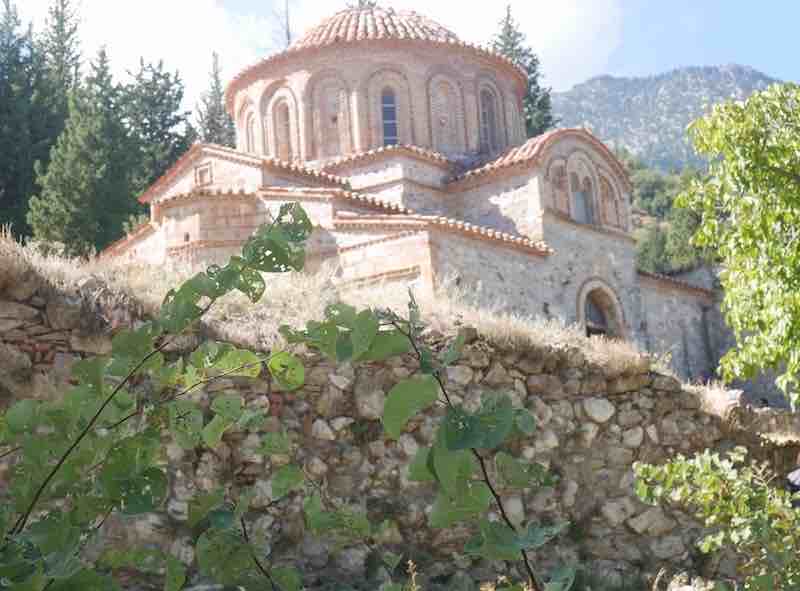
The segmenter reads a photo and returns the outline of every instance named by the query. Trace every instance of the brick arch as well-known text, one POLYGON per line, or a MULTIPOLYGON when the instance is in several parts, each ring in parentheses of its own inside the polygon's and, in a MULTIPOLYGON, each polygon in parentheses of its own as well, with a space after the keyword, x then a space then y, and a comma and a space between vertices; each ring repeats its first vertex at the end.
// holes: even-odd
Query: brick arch
POLYGON ((431 148, 444 153, 462 153, 466 151, 467 141, 467 132, 463 86, 459 83, 457 77, 442 68, 428 76, 426 85, 428 101, 428 115, 430 123, 429 130, 431 148))
POLYGON ((282 114, 278 112, 278 108, 285 104, 288 109, 289 126, 288 139, 292 156, 291 160, 300 159, 301 149, 299 127, 299 115, 298 102, 294 93, 289 87, 275 82, 262 94, 261 105, 262 127, 266 132, 264 144, 266 153, 279 158, 279 141, 280 135, 276 127, 277 118, 282 114))
MULTIPOLYGON (((575 149, 566 156, 566 168, 570 198, 571 209, 574 209, 575 200, 577 192, 587 193, 587 186, 590 190, 587 204, 589 208, 588 212, 590 223, 599 225, 600 221, 599 217, 600 207, 598 196, 599 179, 596 166, 588 153, 581 149, 575 149), (575 181, 577 176, 577 187, 575 181)), ((574 210, 572 214, 578 214, 574 210)))
POLYGON ((481 72, 476 79, 476 84, 475 89, 476 93, 477 115, 479 134, 479 146, 483 145, 484 141, 483 136, 482 99, 482 92, 488 90, 495 96, 495 112, 494 123, 496 127, 497 141, 496 152, 499 152, 506 148, 509 144, 508 126, 506 118, 506 98, 497 81, 493 73, 481 72))
POLYGON ((347 155, 354 150, 351 99, 351 90, 339 70, 329 69, 315 73, 306 84, 303 98, 306 114, 306 150, 309 158, 316 159, 347 155), (330 93, 336 93, 336 99, 333 103, 330 93), (334 104, 335 106, 336 113, 331 112, 334 104), (335 123, 329 119, 336 117, 335 123))
POLYGON ((505 106, 506 116, 508 123, 508 131, 509 145, 519 145, 525 142, 527 134, 524 116, 524 109, 520 101, 514 96, 509 96, 506 100, 505 106))
POLYGON ((605 316, 609 331, 607 336, 625 339, 629 335, 623 307, 621 301, 612 287, 602 279, 598 277, 593 277, 585 281, 579 289, 576 304, 576 316, 578 325, 588 329, 586 315, 587 303, 589 299, 605 316))
POLYGON ((258 142, 261 137, 258 132, 257 117, 254 102, 248 98, 243 101, 238 110, 236 119, 237 137, 237 143, 242 152, 246 152, 255 153, 258 142), (250 123, 255 123, 254 128, 250 123))
POLYGON ((397 103, 398 136, 400 144, 415 144, 415 136, 413 123, 414 112, 411 95, 411 86, 405 72, 395 66, 385 66, 375 69, 366 79, 364 85, 367 102, 366 104, 367 126, 369 137, 368 143, 371 148, 377 148, 383 146, 383 134, 381 98, 385 89, 390 89, 394 92, 397 103))

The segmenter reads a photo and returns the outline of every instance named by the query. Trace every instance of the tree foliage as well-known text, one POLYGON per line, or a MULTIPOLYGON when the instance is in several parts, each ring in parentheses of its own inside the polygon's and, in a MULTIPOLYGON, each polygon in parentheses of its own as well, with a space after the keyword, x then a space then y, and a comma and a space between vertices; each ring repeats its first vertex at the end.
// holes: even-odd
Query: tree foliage
MULTIPOLYGON (((773 485, 775 476, 765 466, 746 462, 747 449, 737 448, 725 458, 707 451, 691 459, 680 456, 662 466, 640 464, 635 466, 637 477, 636 491, 642 500, 651 504, 664 503, 689 508, 709 530, 698 544, 702 552, 709 553, 732 550, 736 556, 738 573, 744 577, 744 590, 769 591, 781 589, 797 589, 800 584, 800 510, 793 507, 792 494, 773 485)), ((717 588, 728 589, 721 584, 717 588)))
POLYGON ((709 178, 694 181, 678 202, 694 210, 701 220, 696 243, 714 251, 724 265, 720 277, 725 293, 723 306, 727 321, 736 335, 738 345, 721 360, 725 377, 747 378, 763 367, 783 372, 778 383, 790 393, 800 374, 800 302, 797 297, 797 285, 800 278, 800 241, 796 238, 800 221, 800 86, 793 84, 773 85, 743 102, 732 102, 715 106, 711 113, 692 124, 690 134, 696 150, 710 160, 709 178))
POLYGON ((539 58, 527 43, 525 35, 521 30, 519 25, 513 18, 510 5, 507 5, 505 15, 499 24, 499 30, 491 42, 491 46, 494 50, 510 59, 514 63, 526 72, 528 80, 526 93, 523 99, 524 115, 527 137, 534 137, 553 127, 557 123, 552 114, 551 103, 551 89, 542 86, 539 58))
POLYGON ((70 113, 67 126, 52 151, 50 165, 46 168, 37 165, 37 182, 41 191, 31 199, 28 220, 36 237, 45 241, 63 243, 68 254, 86 256, 95 248, 102 248, 119 236, 123 220, 136 211, 132 193, 136 149, 120 116, 124 108, 121 88, 112 81, 107 53, 101 49, 84 87, 73 93, 70 100, 70 113))
POLYGON ((201 141, 234 148, 236 144, 236 138, 234 122, 225 109, 224 91, 218 54, 215 51, 212 55, 212 68, 210 73, 209 86, 203 95, 200 103, 197 107, 197 120, 198 134, 201 141))
MULTIPOLYGON (((268 293, 268 274, 302 270, 312 224, 299 204, 285 204, 273 222, 260 228, 225 266, 212 266, 168 293, 156 317, 138 328, 122 330, 113 338, 111 355, 85 359, 73 366, 73 385, 59 401, 22 400, 0 415, 0 444, 15 456, 7 499, 0 507, 0 578, 14 588, 42 591, 46 589, 117 589, 103 569, 130 566, 165 572, 164 590, 177 591, 186 582, 186 568, 174 557, 149 548, 107 551, 95 563, 83 549, 100 535, 110 514, 139 515, 159 510, 166 501, 169 487, 163 459, 165 431, 181 448, 216 447, 229 428, 258 431, 263 416, 256 405, 235 393, 213 394, 207 409, 195 395, 201 387, 228 376, 255 377, 265 371, 288 392, 302 387, 306 376, 300 359, 283 350, 264 356, 223 343, 206 342, 187 356, 170 361, 163 353, 177 335, 193 326, 223 296, 237 290, 255 302, 268 293)), ((361 310, 342 304, 329 305, 322 320, 308 323, 304 330, 280 328, 290 343, 303 343, 340 362, 376 361, 414 352, 420 373, 398 383, 389 395, 382 418, 387 437, 396 438, 419 412, 436 403, 447 409, 432 446, 422 449, 411 467, 411 478, 436 483, 438 494, 430 520, 432 527, 474 523, 475 535, 464 552, 491 560, 521 560, 529 587, 535 590, 568 591, 574 579, 574 569, 566 565, 545 577, 535 571, 528 552, 542 547, 564 530, 563 523, 514 525, 506 513, 501 491, 553 485, 545 467, 515 458, 509 453, 512 439, 534 433, 535 418, 503 392, 488 393, 475 413, 450 400, 444 369, 459 359, 465 338, 455 338, 447 349, 437 354, 423 343, 419 309, 412 297, 407 318, 389 311, 361 310), (491 507, 501 514, 500 522, 487 519, 491 507)), ((236 487, 199 494, 189 502, 188 519, 197 538, 195 552, 200 572, 222 584, 247 589, 300 590, 303 581, 297 569, 272 563, 268 539, 247 529, 254 489, 236 487)), ((372 549, 392 522, 371 523, 362 507, 345 506, 329 497, 324 482, 313 482, 295 462, 273 464, 270 480, 271 505, 288 504, 301 495, 307 531, 336 540, 339 545, 366 544, 372 549)), ((294 457, 296 446, 286 433, 269 433, 260 450, 264 454, 294 457)), ((402 557, 386 552, 383 563, 393 572, 402 557)))

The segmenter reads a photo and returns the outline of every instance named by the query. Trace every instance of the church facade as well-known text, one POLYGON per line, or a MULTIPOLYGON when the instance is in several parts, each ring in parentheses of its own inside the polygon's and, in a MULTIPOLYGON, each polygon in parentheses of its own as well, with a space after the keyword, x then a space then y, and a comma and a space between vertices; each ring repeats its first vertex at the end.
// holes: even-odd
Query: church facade
POLYGON ((309 248, 309 263, 336 262, 342 286, 388 281, 414 285, 417 290, 433 290, 451 282, 471 294, 476 303, 526 315, 556 318, 581 325, 590 334, 602 334, 634 341, 645 351, 670 354, 674 369, 685 378, 707 378, 718 360, 722 330, 713 292, 705 286, 637 271, 631 225, 631 186, 625 169, 605 145, 585 129, 559 129, 526 139, 522 103, 527 76, 508 60, 488 50, 462 42, 451 31, 417 13, 374 7, 348 8, 323 21, 284 52, 265 59, 237 75, 226 89, 227 108, 237 127, 237 148, 197 143, 140 198, 150 205, 150 221, 107 249, 103 255, 159 265, 172 261, 215 262, 237 252, 248 236, 285 202, 300 202, 316 226, 309 248))

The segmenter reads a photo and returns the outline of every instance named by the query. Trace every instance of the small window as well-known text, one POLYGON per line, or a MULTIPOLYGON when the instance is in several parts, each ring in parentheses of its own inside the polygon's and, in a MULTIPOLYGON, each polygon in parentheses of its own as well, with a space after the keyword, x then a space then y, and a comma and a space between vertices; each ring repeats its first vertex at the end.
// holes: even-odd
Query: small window
POLYGON ((256 120, 255 115, 251 113, 248 116, 246 126, 246 151, 249 153, 254 153, 256 145, 256 120))
POLYGON ((287 102, 283 99, 275 108, 275 117, 276 147, 277 157, 281 160, 288 162, 293 161, 293 154, 291 140, 291 123, 289 107, 287 102))
POLYGON ((572 196, 572 208, 573 219, 580 223, 586 224, 590 223, 590 205, 586 193, 582 188, 579 180, 577 174, 571 172, 570 179, 570 185, 572 196))
POLYGON ((586 298, 585 311, 585 316, 587 336, 608 335, 609 332, 608 321, 603 311, 596 301, 592 293, 586 298))
POLYGON ((480 94, 480 116, 481 134, 480 132, 481 150, 484 153, 496 153, 499 149, 499 142, 497 126, 497 102, 494 93, 488 89, 483 89, 480 94))
POLYGON ((211 184, 213 181, 211 163, 206 164, 202 165, 195 168, 195 182, 196 186, 203 186, 211 184))
POLYGON ((397 145, 399 142, 399 133, 397 115, 397 109, 396 96, 393 90, 388 88, 383 91, 381 101, 383 129, 383 146, 397 145))
POLYGON ((184 236, 184 243, 188 243, 190 240, 190 235, 189 233, 185 233, 184 236))

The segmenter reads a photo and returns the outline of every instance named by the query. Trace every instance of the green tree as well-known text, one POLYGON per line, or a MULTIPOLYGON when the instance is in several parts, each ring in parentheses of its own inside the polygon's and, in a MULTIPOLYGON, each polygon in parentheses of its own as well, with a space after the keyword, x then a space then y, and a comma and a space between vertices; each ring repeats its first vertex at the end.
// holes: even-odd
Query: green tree
POLYGON ((53 150, 50 165, 46 168, 37 165, 37 182, 42 190, 31 200, 28 220, 36 238, 49 242, 62 242, 68 254, 85 256, 95 248, 101 248, 120 236, 123 222, 136 209, 132 195, 132 174, 135 143, 131 142, 121 119, 120 88, 112 82, 107 53, 101 49, 83 88, 73 92, 70 99, 70 113, 66 127, 53 150))
POLYGON ((165 71, 162 60, 156 64, 146 63, 141 59, 138 71, 132 74, 132 80, 123 87, 121 97, 125 115, 125 122, 131 138, 136 146, 137 162, 133 171, 134 190, 137 194, 143 191, 166 172, 189 147, 194 139, 194 131, 189 120, 190 112, 181 109, 184 93, 184 87, 179 74, 165 71))
POLYGON ((506 14, 499 24, 500 29, 491 42, 492 49, 505 56, 525 71, 528 77, 528 83, 525 96, 523 100, 525 125, 528 137, 533 137, 542 133, 557 123, 552 114, 551 103, 551 89, 541 86, 541 80, 540 63, 538 57, 526 43, 526 37, 512 16, 510 4, 506 8, 506 14))
POLYGON ((225 107, 224 92, 218 55, 215 51, 212 55, 212 67, 210 75, 209 87, 203 95, 197 108, 198 114, 197 120, 198 134, 201 141, 234 148, 236 144, 235 128, 233 121, 226 111, 225 107))
POLYGON ((800 241, 797 236, 800 225, 800 85, 784 83, 754 94, 746 101, 716 105, 708 115, 694 122, 689 131, 696 151, 709 160, 709 177, 692 182, 688 191, 678 201, 694 210, 701 219, 696 239, 698 245, 712 250, 722 263, 720 279, 725 292, 723 307, 727 321, 736 335, 738 345, 722 359, 722 369, 727 378, 745 378, 766 367, 782 372, 778 382, 797 404, 797 391, 792 389, 800 375, 800 299, 797 295, 800 282, 800 241))
POLYGON ((671 271, 666 250, 667 246, 668 235, 666 231, 662 228, 660 223, 654 223, 642 229, 637 237, 637 268, 643 271, 654 273, 668 273, 671 271))

